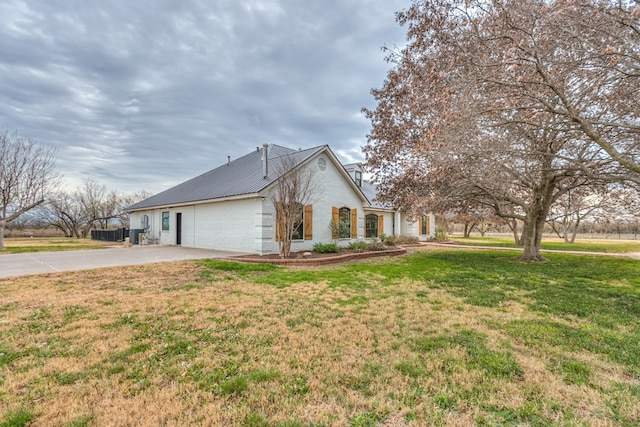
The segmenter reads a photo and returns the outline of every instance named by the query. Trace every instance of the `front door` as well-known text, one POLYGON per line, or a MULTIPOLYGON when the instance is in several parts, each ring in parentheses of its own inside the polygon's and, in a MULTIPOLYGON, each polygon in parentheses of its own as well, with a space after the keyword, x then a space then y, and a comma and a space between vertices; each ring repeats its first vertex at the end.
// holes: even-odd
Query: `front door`
POLYGON ((182 223, 182 214, 180 213, 176 213, 176 245, 181 245, 181 241, 182 223))

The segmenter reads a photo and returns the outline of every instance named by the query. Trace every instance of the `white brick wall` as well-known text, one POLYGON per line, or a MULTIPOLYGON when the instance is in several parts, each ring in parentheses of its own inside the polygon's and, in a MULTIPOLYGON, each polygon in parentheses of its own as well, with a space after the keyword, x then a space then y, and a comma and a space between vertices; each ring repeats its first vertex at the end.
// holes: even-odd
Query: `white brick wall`
MULTIPOLYGON (((364 238, 364 215, 363 202, 353 188, 345 179, 338 166, 333 163, 327 155, 321 155, 310 160, 306 167, 311 169, 316 185, 315 191, 311 203, 313 207, 313 240, 292 241, 292 252, 311 250, 315 243, 328 243, 333 242, 329 225, 332 219, 332 207, 347 207, 351 209, 357 209, 358 225, 358 238, 364 238), (326 168, 323 172, 317 166, 318 157, 324 157, 326 161, 326 168)), ((271 198, 271 193, 266 193, 263 205, 263 218, 265 222, 263 235, 264 239, 263 253, 275 253, 279 249, 275 240, 275 230, 274 226, 275 216, 275 210, 271 198)), ((338 243, 342 246, 346 246, 352 239, 340 239, 338 243)))
MULTIPOLYGON (((182 246, 262 254, 277 253, 278 247, 275 237, 275 212, 270 193, 266 191, 262 196, 230 201, 216 202, 166 209, 158 209, 131 213, 132 228, 138 228, 141 216, 145 214, 149 215, 150 232, 151 237, 159 237, 159 244, 171 245, 176 244, 176 213, 182 212, 182 246), (170 211, 170 230, 161 231, 162 221, 161 216, 163 211, 170 211)), ((329 155, 321 154, 308 162, 305 167, 310 168, 317 184, 311 204, 313 205, 313 240, 292 242, 292 252, 310 250, 315 243, 332 243, 331 231, 329 227, 332 217, 332 207, 357 209, 357 234, 359 239, 364 238, 365 213, 362 200, 341 171, 341 166, 334 164, 329 155), (320 170, 317 166, 319 157, 326 159, 326 170, 320 170)), ((404 234, 418 235, 418 224, 408 222, 405 214, 374 212, 384 215, 384 234, 389 235, 394 233, 395 220, 395 235, 404 234)), ((339 244, 346 247, 351 239, 340 239, 339 244)), ((431 232, 435 232, 435 222, 432 215, 431 232)))
POLYGON ((262 198, 252 198, 239 200, 204 204, 195 206, 196 213, 194 222, 195 238, 194 247, 253 253, 260 253, 256 249, 256 235, 259 229, 256 223, 262 208, 262 198))

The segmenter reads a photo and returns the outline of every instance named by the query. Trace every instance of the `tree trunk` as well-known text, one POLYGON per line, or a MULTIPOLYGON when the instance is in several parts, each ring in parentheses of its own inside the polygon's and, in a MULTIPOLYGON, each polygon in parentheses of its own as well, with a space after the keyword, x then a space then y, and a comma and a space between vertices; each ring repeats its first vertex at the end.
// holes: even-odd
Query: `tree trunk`
POLYGON ((515 219, 510 219, 512 220, 507 220, 507 224, 508 226, 511 230, 513 234, 514 240, 514 244, 517 246, 523 246, 524 242, 523 243, 524 235, 524 229, 522 235, 518 235, 518 221, 515 219))
POLYGON ((280 243, 280 256, 283 258, 289 258, 291 253, 291 234, 289 228, 285 224, 284 231, 285 236, 282 237, 279 243, 280 243))
POLYGON ((540 249, 545 220, 548 210, 543 208, 533 208, 534 210, 527 215, 527 220, 524 225, 522 236, 524 247, 523 255, 518 259, 525 261, 534 261, 539 262, 547 260, 541 256, 540 249))
POLYGON ((580 218, 578 217, 574 225, 569 243, 575 243, 576 236, 578 231, 578 228, 580 224, 580 218))
POLYGON ((0 250, 4 250, 5 249, 4 242, 4 233, 5 225, 4 221, 0 221, 0 250))
POLYGON ((474 224, 469 225, 469 223, 465 222, 464 224, 464 228, 463 237, 465 238, 469 238, 472 231, 474 227, 474 224))

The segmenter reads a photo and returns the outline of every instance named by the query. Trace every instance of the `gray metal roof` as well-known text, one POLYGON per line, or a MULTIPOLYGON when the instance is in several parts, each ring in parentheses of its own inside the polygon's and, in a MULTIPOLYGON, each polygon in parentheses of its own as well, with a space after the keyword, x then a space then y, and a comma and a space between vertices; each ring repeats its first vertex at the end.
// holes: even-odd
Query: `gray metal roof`
POLYGON ((367 181, 363 181, 362 184, 361 189, 364 194, 370 202, 371 206, 370 207, 374 209, 378 209, 393 210, 393 207, 387 204, 379 202, 376 198, 377 194, 377 186, 367 181))
POLYGON ((325 145, 303 150, 296 150, 276 145, 268 145, 268 156, 269 172, 267 177, 263 178, 263 163, 262 159, 263 147, 257 150, 205 173, 128 207, 127 211, 133 211, 156 207, 176 205, 258 193, 267 187, 277 179, 278 163, 286 157, 296 167, 319 152, 329 148, 325 145))
POLYGON ((351 170, 356 168, 357 167, 362 167, 362 164, 358 162, 355 163, 343 164, 343 167, 347 170, 351 170))

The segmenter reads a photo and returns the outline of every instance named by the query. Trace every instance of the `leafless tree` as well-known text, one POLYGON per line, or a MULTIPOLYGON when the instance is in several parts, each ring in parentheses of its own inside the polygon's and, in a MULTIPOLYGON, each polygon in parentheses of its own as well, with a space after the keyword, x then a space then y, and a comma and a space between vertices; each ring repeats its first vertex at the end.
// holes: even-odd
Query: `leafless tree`
POLYGON ((129 216, 125 209, 129 206, 152 196, 153 194, 145 190, 141 190, 131 193, 121 194, 118 198, 118 203, 116 211, 115 218, 119 223, 122 227, 129 228, 130 225, 129 216))
POLYGON ((115 191, 107 191, 106 186, 92 179, 84 179, 81 186, 76 192, 75 197, 80 205, 87 220, 82 231, 83 236, 87 235, 91 228, 104 229, 108 228, 109 222, 118 217, 120 206, 121 206, 120 197, 115 191))
POLYGON ((574 2, 539 0, 432 0, 414 2, 411 7, 397 15, 398 21, 408 27, 408 45, 400 51, 390 52, 389 59, 394 65, 382 89, 372 91, 378 103, 376 110, 364 110, 373 125, 365 150, 368 163, 379 184, 380 198, 406 210, 427 200, 433 206, 448 207, 470 202, 492 208, 513 230, 524 246, 523 260, 542 260, 539 251, 542 232, 550 207, 567 192, 601 180, 637 180, 640 131, 638 124, 638 36, 633 15, 637 9, 621 6, 619 2, 597 1, 574 2), (579 31, 597 13, 597 22, 607 28, 589 24, 592 28, 583 34, 579 31), (518 236, 518 225, 522 225, 522 235, 518 236))
POLYGON ((47 192, 59 182, 59 176, 55 169, 55 148, 20 136, 5 130, 0 133, 0 250, 4 248, 4 229, 6 225, 15 220, 23 214, 43 203, 47 192))
POLYGON ((73 192, 67 192, 63 191, 52 194, 43 210, 51 226, 60 230, 68 237, 82 238, 87 236, 92 228, 106 229, 112 221, 118 221, 122 227, 128 227, 128 216, 124 210, 128 206, 149 196, 148 192, 143 191, 127 195, 120 195, 114 191, 108 191, 106 186, 92 179, 85 179, 80 186, 73 192))
POLYGON ((579 188, 573 191, 569 191, 557 200, 551 208, 547 219, 547 223, 558 237, 563 238, 565 243, 574 243, 580 226, 584 221, 602 211, 605 206, 613 200, 610 196, 609 190, 612 189, 608 186, 604 186, 600 188, 587 187, 579 188))
POLYGON ((465 206, 460 207, 452 221, 457 224, 462 224, 463 228, 463 238, 469 238, 473 230, 477 230, 483 238, 487 231, 498 225, 503 225, 504 221, 494 213, 493 209, 485 206, 475 206, 468 204, 465 206))
POLYGON ((275 183, 271 198, 276 214, 276 239, 278 243, 280 257, 287 258, 291 255, 291 245, 295 233, 301 233, 300 238, 306 239, 310 238, 309 228, 312 223, 312 216, 311 204, 317 189, 317 183, 314 178, 313 168, 296 163, 293 153, 280 157, 275 161, 274 171, 278 177, 275 183))
POLYGON ((637 188, 618 186, 613 186, 606 195, 606 198, 601 205, 597 212, 599 216, 600 222, 607 225, 610 231, 615 232, 620 239, 622 234, 632 234, 636 239, 639 232, 640 222, 640 190, 637 188))
POLYGON ((89 219, 82 205, 77 198, 77 193, 72 193, 61 191, 51 195, 46 203, 43 207, 43 214, 50 226, 63 232, 66 237, 74 237, 79 238, 83 237, 83 231, 89 221, 89 219))

